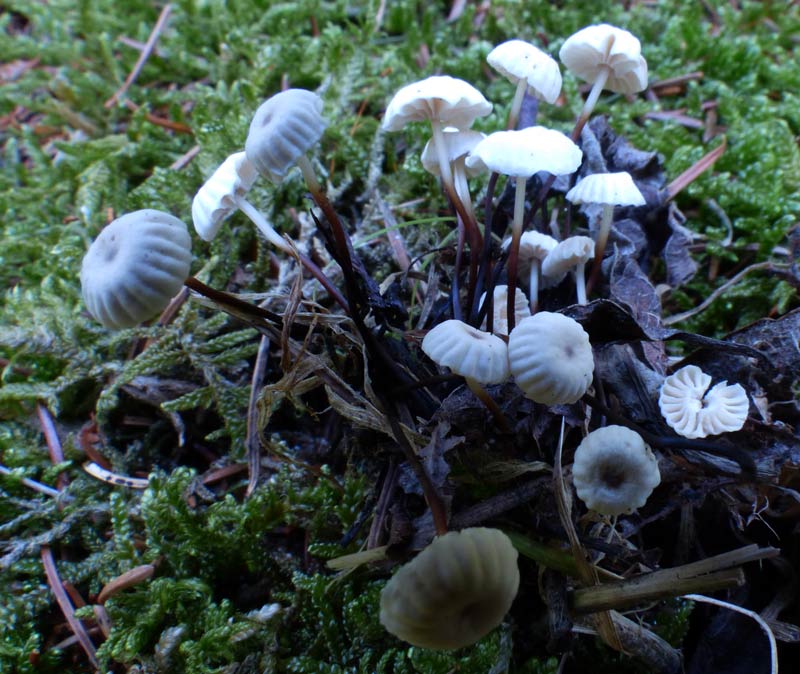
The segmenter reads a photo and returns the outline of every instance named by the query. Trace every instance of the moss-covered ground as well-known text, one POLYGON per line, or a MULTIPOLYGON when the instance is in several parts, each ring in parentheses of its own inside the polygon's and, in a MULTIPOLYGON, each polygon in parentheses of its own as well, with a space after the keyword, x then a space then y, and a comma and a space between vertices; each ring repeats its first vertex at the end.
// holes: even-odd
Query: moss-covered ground
MULTIPOLYGON (((342 214, 357 230, 357 246, 379 283, 397 269, 385 238, 382 204, 390 204, 411 251, 437 248, 448 232, 439 188, 417 159, 429 132, 420 125, 391 138, 379 129, 383 110, 397 88, 429 74, 446 73, 474 83, 496 107, 475 126, 486 131, 504 127, 512 86, 491 72, 484 59, 494 44, 515 37, 533 41, 554 55, 567 35, 599 20, 627 28, 640 38, 653 82, 676 80, 634 99, 604 94, 597 110, 636 147, 661 153, 669 182, 723 142, 725 154, 675 198, 696 238, 692 250, 700 270, 690 285, 662 295, 665 315, 687 311, 751 263, 787 260, 794 249, 787 235, 800 219, 800 4, 778 2, 546 2, 542 0, 467 2, 450 21, 447 2, 180 0, 173 4, 151 54, 126 92, 116 98, 164 6, 147 0, 7 1, 0 6, 0 289, 0 464, 10 472, 0 475, 0 672, 81 672, 92 668, 57 605, 42 562, 50 552, 75 605, 96 647, 100 670, 154 672, 546 672, 557 665, 543 650, 514 648, 515 631, 509 622, 474 647, 443 654, 410 648, 387 634, 377 620, 378 595, 389 573, 360 571, 334 580, 324 560, 360 549, 368 531, 377 478, 335 447, 360 442, 331 429, 336 416, 316 394, 293 398, 291 388, 262 403, 262 413, 278 415, 266 429, 265 478, 249 499, 244 499, 248 399, 259 339, 256 330, 199 302, 189 301, 171 324, 112 332, 92 321, 82 304, 78 274, 87 245, 113 216, 139 208, 161 208, 190 223, 191 197, 225 156, 242 148, 250 119, 260 102, 287 84, 320 91, 330 125, 315 156, 342 214), (128 570, 154 564, 154 575, 104 602, 111 631, 104 637, 91 608, 103 586, 128 570), (92 448, 119 474, 150 478, 145 491, 100 482, 81 468, 92 448), (314 416, 331 450, 301 453, 312 439, 307 423, 291 434, 292 418, 314 416), (39 421, 54 416, 64 459, 54 465, 39 421), (27 480, 62 491, 60 495, 33 490, 27 480), (234 465, 221 479, 213 471, 234 465)), ((241 214, 235 214, 211 245, 194 236, 194 274, 207 284, 261 298, 277 283, 275 257, 241 214)), ((796 287, 760 268, 747 275, 682 327, 716 337, 764 316, 778 316, 797 306, 796 287)), ((260 182, 250 195, 278 229, 296 235, 307 201, 298 175, 277 188, 260 182)), ((540 122, 568 132, 581 105, 579 83, 568 73, 559 104, 540 108, 540 122)), ((344 338, 328 356, 345 371, 351 355, 344 338)), ((670 624, 672 640, 679 641, 683 627, 670 624)), ((674 623, 688 612, 674 605, 674 623)))

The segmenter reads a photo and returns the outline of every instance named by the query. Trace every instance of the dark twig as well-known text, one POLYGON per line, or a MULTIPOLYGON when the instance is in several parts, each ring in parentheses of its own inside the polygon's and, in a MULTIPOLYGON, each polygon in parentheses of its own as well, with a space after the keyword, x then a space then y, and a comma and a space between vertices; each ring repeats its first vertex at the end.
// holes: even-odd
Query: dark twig
POLYGON ((121 87, 105 102, 104 106, 107 110, 112 107, 124 96, 135 81, 140 73, 144 65, 151 55, 171 13, 172 9, 172 5, 168 3, 163 8, 132 70, 121 87))
POLYGON ((258 415, 257 404, 266 369, 270 340, 268 336, 262 334, 251 381, 251 390, 249 400, 247 418, 247 429, 245 442, 249 475, 246 496, 250 496, 253 492, 257 485, 260 471, 260 458, 261 438, 258 428, 258 415))

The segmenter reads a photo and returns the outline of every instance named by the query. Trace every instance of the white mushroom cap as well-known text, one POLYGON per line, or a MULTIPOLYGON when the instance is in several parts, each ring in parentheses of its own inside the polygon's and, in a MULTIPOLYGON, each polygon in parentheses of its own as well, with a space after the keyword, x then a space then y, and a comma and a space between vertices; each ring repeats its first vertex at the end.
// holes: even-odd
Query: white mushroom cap
POLYGON ((645 89, 647 85, 647 63, 641 55, 641 45, 638 39, 628 31, 606 24, 587 26, 566 39, 559 52, 560 59, 576 76, 588 82, 594 82, 603 68, 610 68, 609 76, 604 88, 621 94, 631 94, 645 89))
POLYGON ((529 399, 548 405, 574 403, 587 391, 592 381, 594 362, 589 336, 575 320, 561 314, 542 311, 520 321, 509 336, 508 353, 510 368, 517 384, 529 399))
POLYGON ((476 329, 459 320, 451 319, 436 326, 427 333, 422 342, 422 349, 438 366, 447 367, 454 373, 484 384, 500 384, 509 378, 508 347, 502 339, 493 334, 476 329))
POLYGON ((583 236, 574 236, 561 241, 545 258, 542 265, 542 276, 552 279, 558 278, 578 264, 583 264, 594 257, 594 242, 591 238, 583 236))
POLYGON ((638 433, 621 426, 611 425, 596 430, 588 434, 576 449, 573 468, 573 481, 578 497, 592 510, 605 515, 614 516, 630 512, 644 505, 647 499, 661 480, 657 459, 638 433))
MULTIPOLYGON (((558 242, 555 238, 537 231, 527 231, 522 233, 520 238, 518 270, 518 275, 522 277, 527 277, 530 271, 531 261, 535 259, 542 262, 553 249, 557 246, 558 242)), ((511 239, 509 238, 502 243, 504 249, 510 245, 511 239)))
MULTIPOLYGON (((446 153, 449 161, 453 162, 467 155, 487 135, 480 132, 468 129, 461 130, 454 128, 446 128, 443 132, 446 148, 446 153)), ((427 171, 435 175, 441 175, 440 166, 433 137, 425 146, 421 155, 421 163, 427 171)), ((481 169, 467 169, 466 174, 471 177, 479 174, 481 169)))
POLYGON ((106 226, 90 247, 83 259, 80 276, 84 301, 91 315, 106 327, 119 329, 133 326, 162 311, 181 288, 189 274, 191 261, 191 239, 185 224, 173 215, 151 209, 145 209, 123 215, 106 226))
POLYGON ((210 241, 215 238, 224 220, 239 208, 234 201, 234 196, 243 196, 250 190, 258 175, 254 166, 247 160, 245 152, 239 152, 229 156, 214 172, 198 191, 192 202, 192 219, 196 231, 203 240, 210 241))
POLYGON ((446 126, 451 126, 462 129, 469 128, 476 118, 488 115, 493 107, 478 90, 463 80, 446 76, 433 76, 401 88, 390 101, 383 118, 382 127, 389 131, 400 131, 408 122, 431 120, 437 121, 446 126))
POLYGON ((582 160, 582 151, 566 136, 558 131, 539 126, 518 130, 500 131, 490 134, 472 150, 466 161, 468 167, 485 166, 488 170, 516 177, 529 177, 541 171, 557 175, 570 174, 577 170, 582 160))
POLYGON ((436 539, 414 559, 399 569, 382 590, 380 604, 380 621, 389 632, 415 646, 434 649, 455 649, 473 644, 500 624, 517 594, 520 578, 517 563, 518 553, 507 536, 497 529, 471 528, 456 532, 450 532, 436 539))
POLYGON ((597 173, 586 176, 577 183, 566 195, 566 199, 576 204, 596 204, 625 206, 623 205, 637 206, 645 204, 645 199, 628 172, 618 172, 614 173, 597 173))
MULTIPOLYGON (((493 334, 507 336, 508 332, 507 302, 508 296, 508 285, 498 285, 494 287, 493 298, 493 334)), ((531 316, 528 300, 522 290, 517 287, 515 290, 515 303, 514 307, 515 321, 515 325, 519 323, 522 319, 531 316)), ((481 306, 487 297, 485 291, 480 298, 481 306)), ((485 331, 487 323, 485 318, 481 327, 485 331)))
POLYGON ((687 365, 666 378, 662 385, 659 397, 659 406, 662 414, 670 427, 682 436, 693 439, 741 429, 748 415, 749 401, 744 389, 740 384, 728 385, 726 381, 719 383, 708 391, 712 378, 695 365, 687 365))
POLYGON ((496 70, 510 80, 512 84, 517 84, 522 79, 527 81, 528 88, 531 94, 552 104, 556 101, 561 90, 562 79, 559 67, 556 61, 546 53, 529 43, 515 39, 503 43, 495 47, 487 57, 487 62, 496 70))
POLYGON ((256 112, 251 123, 245 145, 247 158, 259 172, 272 182, 279 183, 283 180, 288 172, 305 153, 318 142, 327 126, 327 121, 322 117, 323 101, 318 95, 311 91, 300 89, 289 89, 276 94, 263 103, 256 112))

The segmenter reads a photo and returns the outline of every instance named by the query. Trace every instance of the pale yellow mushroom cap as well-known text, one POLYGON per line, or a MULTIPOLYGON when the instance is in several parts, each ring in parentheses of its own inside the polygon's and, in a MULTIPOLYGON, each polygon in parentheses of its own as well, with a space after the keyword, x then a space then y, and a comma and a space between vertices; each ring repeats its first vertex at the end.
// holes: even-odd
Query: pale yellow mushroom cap
POLYGON ((306 152, 318 142, 327 126, 327 121, 322 117, 323 101, 318 95, 311 91, 300 89, 288 89, 272 96, 258 108, 251 123, 245 145, 246 156, 259 172, 272 182, 279 183, 283 180, 288 172, 306 152))
POLYGON ((508 347, 502 339, 493 334, 476 329, 459 320, 451 319, 436 326, 427 333, 422 343, 422 349, 428 357, 442 367, 448 367, 452 372, 485 385, 498 384, 507 380, 509 376, 508 355, 508 347))
POLYGON ((390 101, 383 118, 382 127, 389 131, 400 131, 408 122, 431 120, 437 121, 443 125, 464 129, 469 128, 476 118, 488 115, 493 107, 478 90, 463 80, 447 76, 433 76, 401 88, 390 101))
POLYGON ((80 276, 84 301, 91 315, 106 327, 119 329, 133 326, 161 312, 182 287, 189 274, 192 257, 191 250, 191 238, 184 223, 170 214, 151 209, 144 209, 123 215, 105 227, 92 244, 83 259, 80 276))
POLYGON ((645 204, 645 199, 628 172, 618 172, 614 173, 599 173, 586 176, 577 183, 566 195, 566 199, 576 204, 590 204, 639 206, 645 204))
MULTIPOLYGON (((508 336, 508 320, 507 309, 508 289, 508 285, 498 285, 494 287, 493 298, 493 334, 508 336)), ((523 291, 517 287, 515 290, 515 302, 514 307, 515 321, 515 325, 525 318, 531 315, 528 300, 523 291)), ((481 306, 486 298, 486 293, 484 292, 480 299, 481 306)), ((485 318, 481 327, 485 331, 487 323, 485 318)))
POLYGON ((606 24, 587 26, 566 39, 559 52, 559 57, 568 69, 581 79, 591 83, 596 81, 601 71, 606 68, 610 69, 609 76, 604 88, 621 94, 631 94, 645 89, 647 85, 647 64, 641 53, 641 45, 638 39, 628 31, 606 24))
POLYGON ((239 152, 229 156, 202 186, 195 196, 192 203, 192 219, 196 231, 203 240, 210 241, 215 238, 224 220, 238 208, 234 200, 235 196, 243 196, 250 190, 258 175, 254 166, 247 160, 245 152, 239 152))
POLYGON ((584 395, 592 382, 594 366, 593 354, 588 335, 577 321, 561 314, 542 311, 520 321, 511 333, 508 348, 510 370, 517 384, 527 397, 537 402, 549 405, 574 403, 584 395))
POLYGON ((473 644, 499 625, 510 608, 519 588, 519 574, 516 550, 507 536, 495 528, 470 528, 457 532, 450 532, 436 539, 414 559, 399 569, 382 590, 380 604, 380 621, 390 633, 415 646, 434 649, 455 649, 473 644))
POLYGON ((495 47, 487 57, 487 63, 516 85, 521 79, 526 80, 529 92, 551 104, 555 102, 561 90, 562 79, 559 67, 556 61, 546 53, 529 43, 515 39, 503 43, 495 47))
POLYGON ((611 425, 593 431, 587 435, 576 449, 573 468, 573 482, 578 496, 588 508, 604 515, 614 516, 630 512, 644 505, 653 490, 661 481, 658 463, 653 453, 638 433, 621 426, 611 425))
POLYGON ((708 391, 712 378, 695 365, 688 365, 666 378, 660 390, 659 405, 662 415, 670 426, 679 434, 688 438, 700 438, 741 429, 745 422, 749 411, 749 402, 746 392, 740 384, 728 385, 726 381, 720 382, 708 391))

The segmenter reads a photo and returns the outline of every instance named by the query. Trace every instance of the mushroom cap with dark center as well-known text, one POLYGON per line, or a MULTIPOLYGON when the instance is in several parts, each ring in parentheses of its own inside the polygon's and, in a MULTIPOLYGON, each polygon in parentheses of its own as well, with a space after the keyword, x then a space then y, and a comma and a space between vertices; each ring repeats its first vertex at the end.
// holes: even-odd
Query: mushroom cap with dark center
POLYGON ((576 450, 572 471, 574 484, 578 497, 592 510, 605 515, 614 516, 630 512, 642 506, 661 479, 656 458, 639 434, 622 426, 611 425, 593 431, 586 436, 576 450))
POLYGON ((84 301, 91 315, 105 326, 111 328, 131 327, 161 312, 181 288, 190 271, 191 259, 191 239, 185 224, 170 214, 151 209, 144 209, 123 215, 105 227, 92 244, 83 259, 80 276, 84 301))
POLYGON ((485 385, 502 383, 508 379, 509 373, 507 345, 500 337, 474 328, 459 320, 451 319, 439 324, 429 331, 422 342, 422 349, 428 357, 442 367, 448 367, 452 372, 485 385))
POLYGON ((311 91, 300 89, 288 89, 272 96, 258 108, 251 123, 245 145, 245 151, 247 158, 259 172, 273 182, 280 183, 289 171, 306 152, 318 142, 327 126, 327 121, 322 117, 323 101, 318 95, 311 91))

